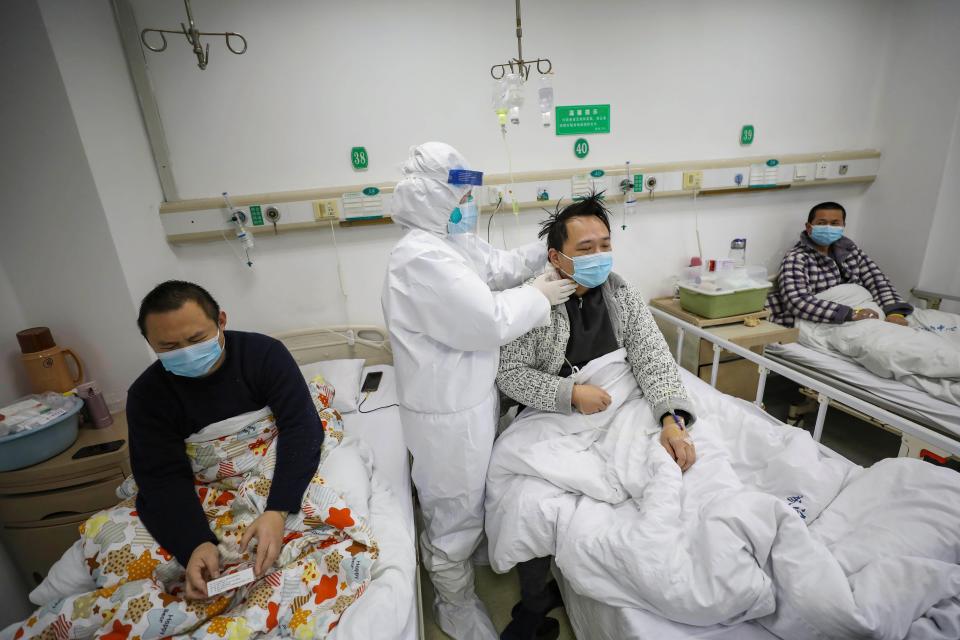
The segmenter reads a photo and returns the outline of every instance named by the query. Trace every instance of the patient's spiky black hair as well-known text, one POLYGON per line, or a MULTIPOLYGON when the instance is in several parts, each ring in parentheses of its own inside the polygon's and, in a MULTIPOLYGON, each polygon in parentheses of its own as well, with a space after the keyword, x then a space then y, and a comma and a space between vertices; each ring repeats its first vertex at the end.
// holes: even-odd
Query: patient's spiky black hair
POLYGON ((602 199, 603 191, 594 193, 561 209, 559 200, 554 212, 549 214, 547 219, 542 222, 538 235, 540 239, 546 238, 548 249, 562 250, 564 244, 568 237, 566 222, 575 217, 585 217, 594 216, 600 219, 608 230, 610 230, 609 212, 602 199))

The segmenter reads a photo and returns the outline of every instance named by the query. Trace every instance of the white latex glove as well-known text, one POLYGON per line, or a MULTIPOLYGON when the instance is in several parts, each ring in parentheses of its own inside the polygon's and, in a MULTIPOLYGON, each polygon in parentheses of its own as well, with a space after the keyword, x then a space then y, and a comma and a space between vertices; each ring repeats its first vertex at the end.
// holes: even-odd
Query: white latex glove
POLYGON ((541 292, 547 299, 550 305, 554 306, 565 303, 575 291, 577 286, 572 280, 566 279, 557 279, 554 274, 547 272, 537 277, 531 284, 535 288, 541 292))

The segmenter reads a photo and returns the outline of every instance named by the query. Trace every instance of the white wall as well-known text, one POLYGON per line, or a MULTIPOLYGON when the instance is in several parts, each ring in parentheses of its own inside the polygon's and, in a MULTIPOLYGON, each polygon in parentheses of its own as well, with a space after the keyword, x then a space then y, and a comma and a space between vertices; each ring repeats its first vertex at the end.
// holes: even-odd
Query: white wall
MULTIPOLYGON (((173 38, 164 54, 145 53, 172 155, 172 166, 182 197, 279 190, 394 179, 411 143, 440 138, 459 146, 477 166, 490 173, 507 171, 506 155, 490 105, 489 65, 514 55, 513 6, 415 1, 400 11, 389 1, 335 4, 295 0, 268 4, 246 0, 227 4, 199 3, 193 9, 202 29, 230 29, 246 34, 251 47, 245 56, 233 56, 212 38, 210 67, 200 72, 184 41, 173 38), (371 170, 357 175, 347 163, 350 146, 365 145, 371 154, 371 170)), ((558 137, 541 127, 531 89, 522 127, 509 130, 515 171, 706 157, 872 147, 871 126, 889 22, 889 4, 862 0, 844 3, 815 2, 795 5, 752 2, 731 12, 707 2, 667 3, 525 2, 525 52, 554 60, 558 103, 612 103, 613 133, 591 137, 591 157, 581 163, 572 155, 573 136, 558 137), (748 122, 757 126, 757 142, 747 150, 738 146, 739 126, 748 122)), ((149 203, 157 195, 146 174, 141 131, 122 115, 133 112, 128 80, 115 63, 123 56, 104 0, 79 6, 60 0, 42 0, 43 12, 133 299, 166 274, 187 276, 209 287, 228 311, 233 327, 271 331, 343 321, 381 323, 379 288, 389 249, 401 234, 396 227, 337 230, 347 299, 341 297, 330 230, 257 238, 254 270, 245 269, 223 241, 173 247, 174 262, 149 203), (111 177, 117 139, 131 137, 135 188, 115 205, 105 192, 123 181, 111 177), (114 120, 123 121, 122 136, 109 135, 114 120)), ((748 236, 751 253, 773 266, 799 230, 805 210, 819 199, 840 198, 856 213, 863 189, 849 188, 707 200, 697 203, 706 253, 723 255, 735 234, 748 236)), ((645 206, 618 239, 617 268, 650 295, 666 292, 664 283, 695 251, 693 203, 674 201, 645 206)), ((172 26, 182 20, 180 5, 133 0, 139 26, 172 26)), ((531 240, 539 214, 526 214, 501 240, 512 246, 531 240)))
POLYGON ((0 84, 8 95, 0 104, 0 121, 4 128, 4 152, 0 158, 0 196, 4 202, 4 216, 17 216, 6 220, 0 238, 0 262, 21 309, 23 325, 49 325, 58 344, 73 348, 87 364, 88 376, 101 382, 109 401, 124 397, 128 386, 149 360, 135 325, 135 311, 67 95, 35 1, 18 0, 5 6, 6 14, 0 24, 0 84))
MULTIPOLYGON (((447 139, 487 172, 506 172, 507 164, 491 102, 490 66, 516 55, 513 3, 414 1, 398 5, 387 0, 338 3, 292 0, 268 3, 240 0, 228 3, 196 3, 195 14, 203 29, 231 29, 248 36, 249 52, 235 57, 213 38, 209 68, 201 72, 184 41, 171 39, 166 53, 145 53, 160 105, 182 198, 215 195, 224 190, 243 193, 354 183, 358 178, 349 165, 349 147, 363 143, 371 153, 371 167, 362 181, 392 180, 410 145, 429 139, 447 139)), ((530 0, 524 3, 524 53, 551 57, 556 69, 556 96, 559 104, 612 103, 612 134, 591 137, 590 165, 735 156, 744 153, 738 144, 741 124, 755 124, 758 139, 749 152, 766 153, 862 147, 871 144, 870 118, 888 22, 888 3, 869 0, 794 3, 748 0, 731 7, 706 0, 677 2, 530 0)), ((515 170, 576 166, 572 139, 542 128, 531 88, 521 128, 510 128, 515 170)), ((181 5, 133 0, 140 27, 175 25, 181 20, 181 5)))
MULTIPOLYGON (((960 264, 957 260, 957 242, 960 237, 960 106, 958 108, 954 123, 949 152, 943 174, 944 178, 938 195, 937 204, 928 242, 920 282, 921 288, 954 295, 960 295, 960 264)), ((944 301, 941 308, 948 311, 960 312, 960 302, 944 301)))
POLYGON ((121 45, 109 1, 87 1, 81 4, 70 0, 40 0, 39 5, 102 206, 130 292, 137 303, 158 282, 180 276, 179 264, 167 243, 144 240, 156 238, 162 231, 157 212, 163 198, 154 162, 125 59, 119 52, 121 45))
POLYGON ((19 302, 4 269, 0 265, 0 315, 0 406, 5 404, 29 392, 24 369, 20 360, 20 350, 15 335, 19 331, 26 328, 19 302))
MULTIPOLYGON (((949 24, 952 7, 925 1, 916 16, 891 2, 741 3, 735 12, 708 2, 540 2, 524 3, 525 52, 554 59, 558 103, 611 102, 614 133, 591 137, 592 155, 582 163, 572 156, 573 137, 558 137, 540 127, 531 90, 522 127, 509 129, 515 171, 638 162, 886 146, 880 181, 868 190, 870 209, 862 209, 864 188, 852 187, 656 203, 642 206, 626 232, 617 231, 617 268, 650 296, 666 292, 666 280, 695 252, 694 211, 698 212, 706 254, 725 254, 730 238, 747 235, 750 258, 774 268, 784 250, 792 244, 810 204, 825 199, 840 199, 851 213, 850 232, 906 288, 923 259, 908 259, 885 239, 890 193, 874 194, 916 154, 941 167, 947 147, 923 135, 912 145, 895 140, 889 122, 899 117, 926 123, 931 106, 902 98, 901 75, 917 76, 908 89, 926 89, 936 78, 946 99, 960 81, 912 50, 914 42, 926 53, 950 53, 947 26, 929 41, 924 30, 929 23, 949 24), (757 142, 747 150, 736 144, 741 123, 757 126, 757 142)), ((460 147, 477 166, 491 173, 506 171, 506 157, 490 105, 489 65, 514 54, 512 6, 417 1, 400 10, 386 1, 330 4, 296 0, 268 4, 243 0, 230 3, 198 3, 194 8, 202 29, 235 29, 250 38, 249 53, 234 57, 212 38, 210 67, 201 72, 183 39, 171 38, 167 52, 145 54, 172 154, 172 166, 182 197, 278 190, 396 179, 409 144, 442 138, 460 147), (357 175, 348 164, 349 146, 363 144, 371 153, 371 170, 357 175)), ((401 233, 395 226, 337 230, 347 300, 341 296, 336 275, 337 257, 329 230, 257 238, 254 270, 243 267, 224 241, 170 247, 162 236, 155 211, 159 194, 120 47, 107 0, 79 4, 58 0, 41 0, 41 7, 133 304, 159 279, 182 276, 208 285, 229 313, 232 327, 272 331, 330 322, 382 322, 378 294, 388 252, 401 233)), ((180 5, 133 0, 139 26, 174 26, 182 19, 180 5)), ((538 214, 529 213, 500 234, 499 245, 515 246, 532 238, 538 214)), ((926 237, 933 219, 933 204, 910 236, 926 237)), ((937 106, 930 136, 943 138, 937 106)))
MULTIPOLYGON (((954 161, 952 173, 947 158, 960 100, 960 4, 952 0, 920 0, 894 4, 893 22, 895 27, 884 71, 883 89, 879 98, 880 109, 874 136, 885 155, 880 177, 867 193, 863 203, 864 226, 857 240, 881 266, 903 295, 919 283, 922 272, 957 271, 955 243, 960 234, 937 237, 952 240, 950 251, 943 252, 943 244, 927 247, 934 233, 934 219, 941 193, 941 183, 945 178, 954 185, 944 185, 955 194, 958 172, 954 161)), ((944 216, 935 231, 955 229, 959 201, 944 192, 943 210, 936 216, 944 216)))

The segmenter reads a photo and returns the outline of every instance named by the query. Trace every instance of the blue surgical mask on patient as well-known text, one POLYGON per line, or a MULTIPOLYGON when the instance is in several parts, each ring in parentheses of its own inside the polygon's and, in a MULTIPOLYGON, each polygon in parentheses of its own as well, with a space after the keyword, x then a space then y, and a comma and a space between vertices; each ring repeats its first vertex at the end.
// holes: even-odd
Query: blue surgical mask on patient
POLYGON ((574 273, 566 275, 582 286, 589 288, 594 288, 603 284, 607 279, 612 269, 612 252, 607 251, 580 256, 570 257, 560 252, 560 254, 573 261, 574 273))
POLYGON ((475 233, 478 219, 478 211, 477 206, 471 195, 465 203, 454 209, 448 222, 448 234, 454 234, 475 233))
POLYGON ((209 340, 182 348, 167 352, 159 353, 158 357, 165 370, 175 375, 185 377, 196 378, 207 374, 220 357, 223 349, 219 341, 220 334, 219 329, 217 335, 209 340))
POLYGON ((812 227, 810 234, 811 239, 820 246, 828 246, 842 237, 844 232, 844 227, 840 226, 821 225, 817 225, 812 227))

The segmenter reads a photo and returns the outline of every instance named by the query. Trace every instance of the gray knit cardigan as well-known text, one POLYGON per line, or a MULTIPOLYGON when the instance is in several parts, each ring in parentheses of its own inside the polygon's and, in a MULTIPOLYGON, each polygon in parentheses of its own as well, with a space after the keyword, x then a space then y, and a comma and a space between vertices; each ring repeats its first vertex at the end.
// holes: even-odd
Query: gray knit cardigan
MULTIPOLYGON (((658 419, 672 411, 682 411, 689 415, 688 425, 695 420, 693 405, 679 375, 678 369, 665 340, 640 294, 614 272, 601 287, 618 345, 626 348, 628 361, 641 390, 658 419)), ((541 410, 569 414, 573 411, 572 403, 573 379, 557 376, 562 366, 570 333, 570 326, 565 304, 552 307, 549 326, 536 328, 501 348, 497 385, 506 396, 524 405, 541 410)))

